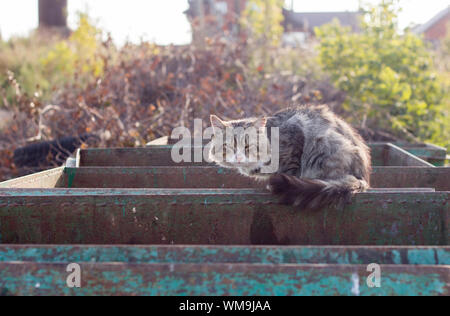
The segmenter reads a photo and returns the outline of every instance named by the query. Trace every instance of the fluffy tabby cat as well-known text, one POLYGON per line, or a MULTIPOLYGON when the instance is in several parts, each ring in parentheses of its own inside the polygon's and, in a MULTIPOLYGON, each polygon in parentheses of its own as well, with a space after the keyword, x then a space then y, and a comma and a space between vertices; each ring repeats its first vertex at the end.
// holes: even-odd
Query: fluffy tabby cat
POLYGON ((262 118, 252 118, 230 121, 223 121, 214 115, 210 116, 215 136, 219 133, 219 129, 224 134, 227 127, 235 129, 239 127, 245 128, 252 127, 258 128, 260 133, 264 133, 266 138, 270 140, 270 127, 279 127, 279 170, 272 174, 261 174, 262 161, 249 161, 249 146, 243 132, 236 132, 234 140, 238 143, 244 143, 245 146, 231 146, 225 142, 222 152, 215 150, 215 145, 220 146, 222 142, 218 143, 218 137, 213 138, 210 154, 210 159, 222 166, 236 169, 243 175, 258 178, 269 179, 268 187, 275 195, 280 196, 282 204, 294 205, 306 209, 316 209, 335 204, 339 204, 349 201, 354 193, 363 192, 369 188, 371 167, 371 161, 369 149, 361 137, 353 128, 332 112, 325 106, 298 106, 281 111, 270 117, 262 118), (224 160, 228 152, 230 159, 224 160))

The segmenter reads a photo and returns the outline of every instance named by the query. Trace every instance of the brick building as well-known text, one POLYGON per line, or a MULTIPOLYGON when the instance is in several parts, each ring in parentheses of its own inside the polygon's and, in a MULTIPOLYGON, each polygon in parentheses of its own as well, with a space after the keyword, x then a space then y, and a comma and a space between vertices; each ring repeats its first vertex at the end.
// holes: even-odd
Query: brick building
POLYGON ((355 32, 360 32, 360 19, 363 15, 359 12, 296 12, 284 9, 283 11, 284 19, 283 23, 284 31, 283 42, 288 45, 295 46, 300 44, 311 38, 315 37, 315 28, 330 23, 334 20, 337 20, 343 26, 350 27, 355 32))
MULTIPOLYGON (((219 32, 224 32, 230 36, 235 36, 239 34, 240 30, 239 26, 240 18, 247 5, 247 0, 189 0, 189 9, 185 12, 192 25, 194 39, 203 36, 207 36, 219 32), (204 33, 199 34, 200 28, 204 33)), ((284 20, 283 24, 285 32, 284 38, 287 43, 298 41, 302 41, 310 37, 314 36, 314 28, 332 22, 335 18, 339 21, 341 25, 350 27, 355 31, 359 31, 359 18, 362 14, 358 12, 312 12, 306 13, 283 9, 284 20)))
POLYGON ((240 30, 239 25, 240 25, 239 21, 243 11, 245 10, 246 0, 188 0, 189 8, 185 13, 191 23, 193 30, 193 37, 194 39, 199 36, 207 36, 219 32, 224 32, 232 36, 239 34, 240 30), (201 28, 204 34, 199 34, 201 28))
POLYGON ((415 28, 413 31, 418 34, 423 34, 425 39, 433 42, 438 43, 446 37, 448 30, 450 26, 450 5, 447 8, 440 12, 429 21, 426 23, 415 28))

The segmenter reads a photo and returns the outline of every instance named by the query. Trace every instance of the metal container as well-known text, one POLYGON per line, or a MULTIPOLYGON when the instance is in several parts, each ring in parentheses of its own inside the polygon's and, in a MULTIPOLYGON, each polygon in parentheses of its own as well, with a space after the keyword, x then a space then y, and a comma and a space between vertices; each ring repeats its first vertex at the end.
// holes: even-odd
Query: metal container
POLYGON ((351 203, 342 208, 331 208, 315 212, 308 212, 281 205, 264 189, 265 185, 207 163, 173 163, 170 154, 172 147, 168 145, 131 149, 94 149, 80 150, 75 164, 0 183, 0 295, 291 295, 449 295, 450 259, 449 235, 450 213, 448 204, 450 193, 450 169, 437 167, 392 144, 371 144, 373 158, 372 191, 356 195, 351 203), (66 286, 67 268, 68 263, 78 263, 84 273, 82 287, 74 290, 66 286), (379 263, 382 273, 382 288, 368 288, 367 283, 367 264, 379 263))

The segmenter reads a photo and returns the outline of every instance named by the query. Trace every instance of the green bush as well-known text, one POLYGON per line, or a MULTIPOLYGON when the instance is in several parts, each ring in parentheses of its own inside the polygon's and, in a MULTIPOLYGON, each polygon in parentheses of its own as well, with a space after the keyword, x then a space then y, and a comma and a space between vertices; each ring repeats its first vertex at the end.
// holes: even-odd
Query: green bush
POLYGON ((47 45, 53 44, 53 39, 49 39, 45 40, 34 34, 28 38, 14 38, 6 42, 0 42, 0 91, 2 98, 0 98, 0 107, 7 105, 13 105, 18 94, 25 94, 32 95, 39 91, 49 89, 50 84, 44 74, 40 59, 48 50, 47 45), (10 81, 13 77, 16 82, 21 84, 16 85, 12 85, 10 81))
POLYGON ((13 106, 21 101, 16 100, 18 96, 39 96, 44 102, 51 102, 55 92, 66 84, 81 84, 85 85, 94 79, 101 76, 104 70, 103 45, 101 37, 101 32, 89 19, 86 15, 80 14, 77 28, 66 40, 56 35, 42 34, 35 32, 26 38, 14 38, 6 42, 0 41, 0 106, 13 106))
POLYGON ((69 39, 57 42, 44 58, 41 59, 41 62, 46 71, 47 77, 57 74, 61 77, 57 79, 70 78, 77 74, 98 77, 103 74, 104 62, 100 53, 99 53, 102 42, 101 36, 102 32, 91 22, 86 14, 80 14, 79 19, 79 26, 71 35, 69 39))
POLYGON ((398 10, 394 0, 385 0, 378 6, 366 8, 366 17, 361 22, 361 33, 354 33, 348 28, 342 27, 337 22, 315 29, 320 42, 320 63, 338 89, 346 92, 347 98, 344 107, 350 113, 355 124, 394 132, 399 136, 414 141, 426 141, 449 146, 448 131, 449 127, 448 114, 449 107, 445 97, 444 82, 437 73, 432 54, 422 39, 407 31, 403 35, 399 32, 396 21, 398 10))
POLYGON ((277 49, 281 43, 283 34, 283 29, 282 25, 283 19, 283 0, 249 0, 247 3, 241 19, 241 27, 247 35, 247 43, 250 55, 249 64, 250 68, 254 70, 253 75, 260 73, 264 73, 273 71, 273 65, 276 58, 277 49))

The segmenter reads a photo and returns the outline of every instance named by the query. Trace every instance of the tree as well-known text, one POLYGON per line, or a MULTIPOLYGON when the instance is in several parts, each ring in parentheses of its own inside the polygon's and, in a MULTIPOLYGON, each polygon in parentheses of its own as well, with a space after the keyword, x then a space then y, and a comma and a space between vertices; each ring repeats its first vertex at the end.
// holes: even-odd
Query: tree
POLYGON ((447 127, 445 121, 445 107, 443 83, 437 73, 430 50, 421 38, 409 32, 400 35, 397 24, 397 16, 399 11, 398 2, 394 0, 384 0, 377 6, 368 6, 364 8, 366 16, 362 23, 362 33, 352 33, 350 29, 341 27, 338 22, 318 28, 315 32, 320 40, 320 61, 323 69, 329 73, 334 84, 341 90, 347 93, 345 107, 353 116, 354 121, 363 127, 367 126, 392 131, 402 137, 415 141, 430 141, 444 145, 448 144, 444 131, 447 127))

